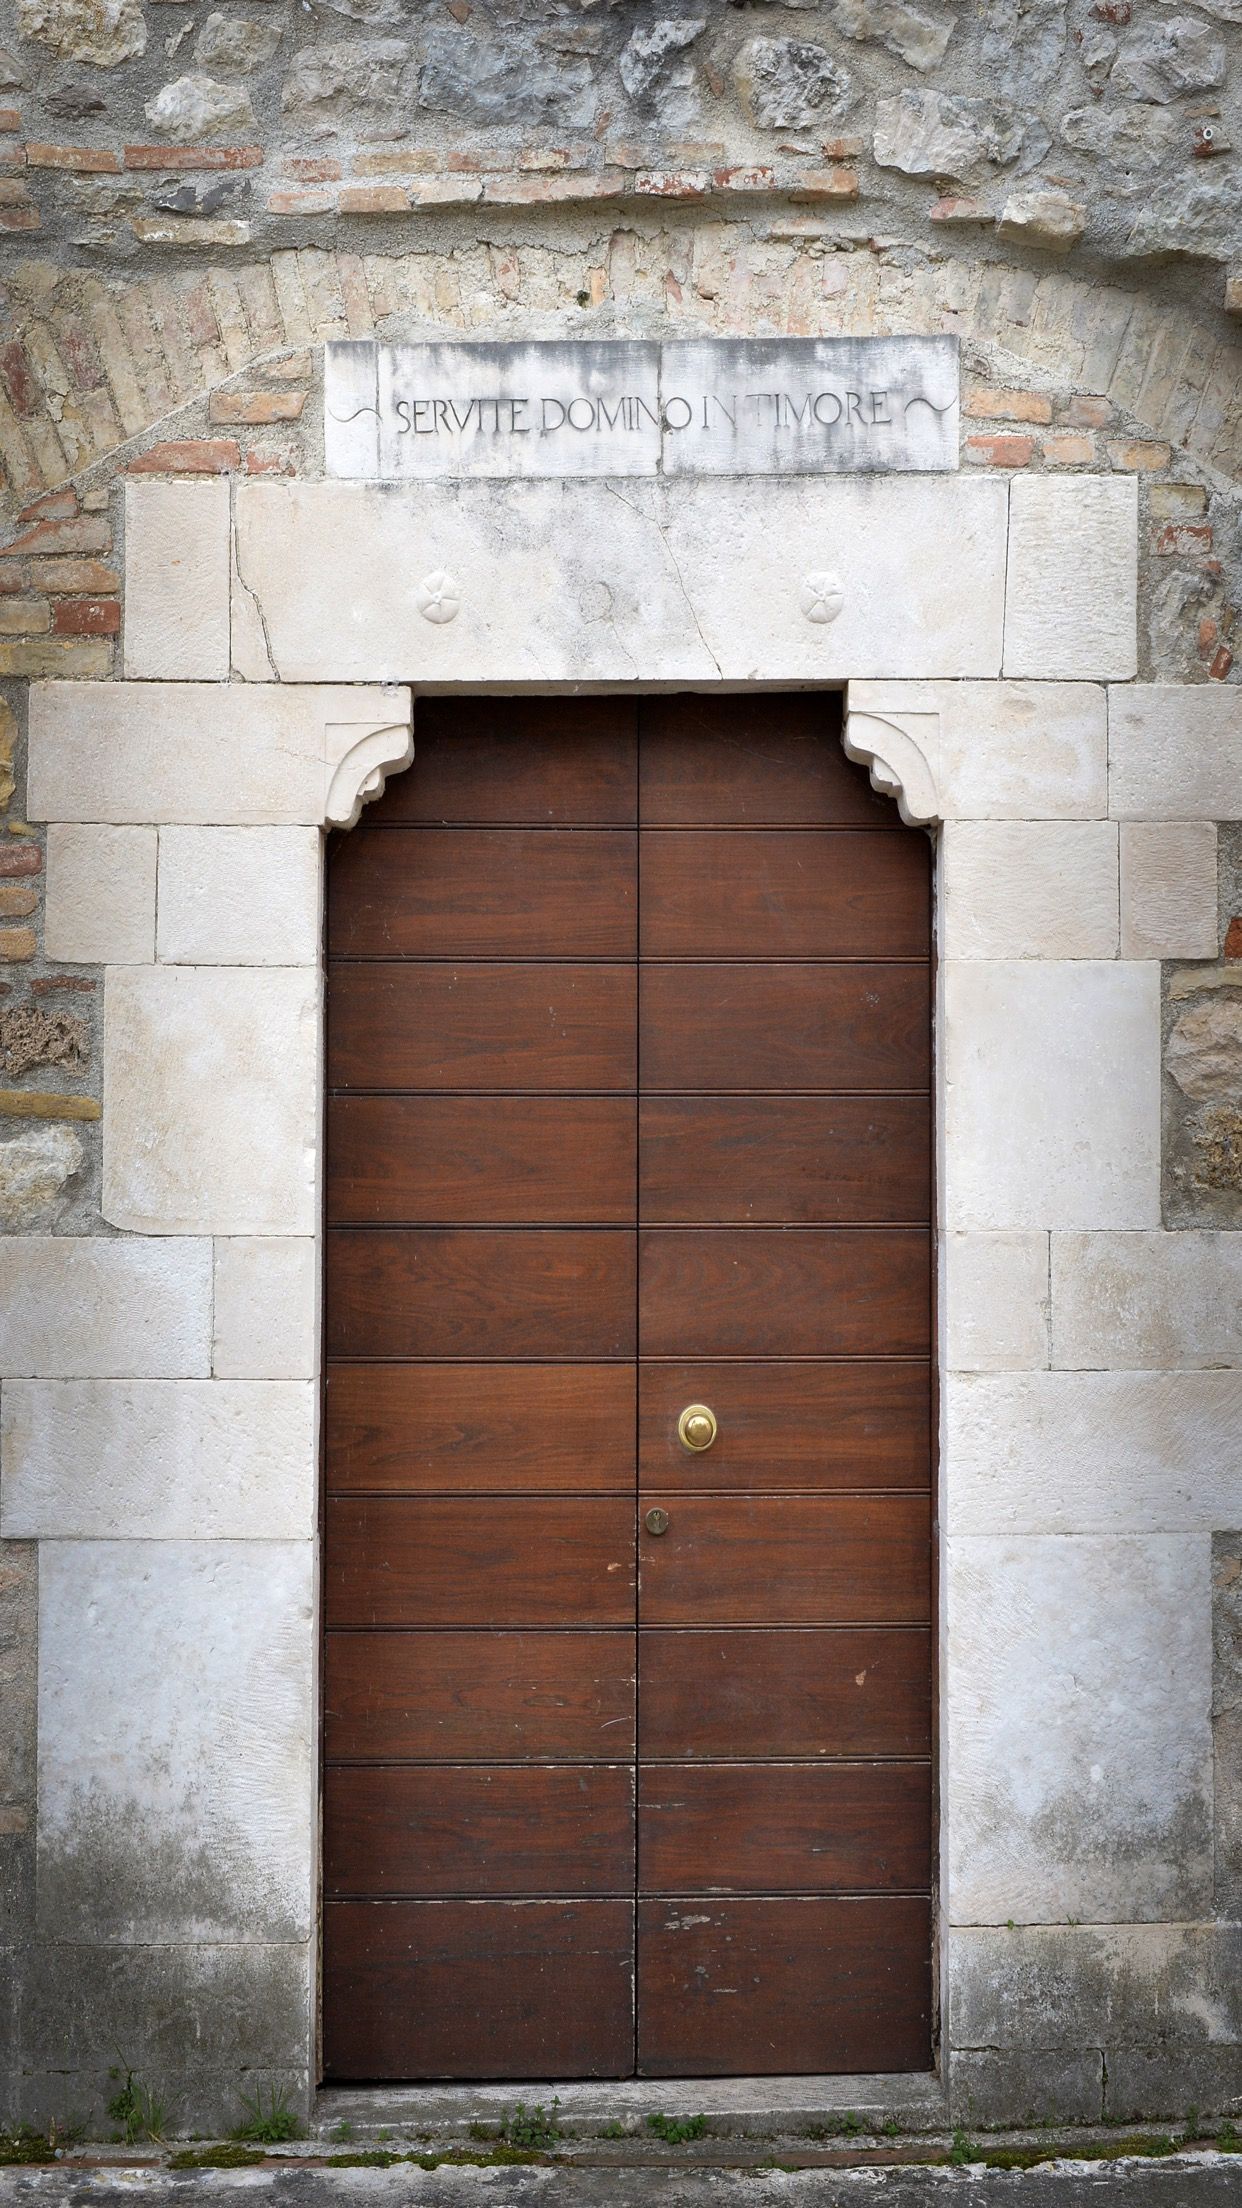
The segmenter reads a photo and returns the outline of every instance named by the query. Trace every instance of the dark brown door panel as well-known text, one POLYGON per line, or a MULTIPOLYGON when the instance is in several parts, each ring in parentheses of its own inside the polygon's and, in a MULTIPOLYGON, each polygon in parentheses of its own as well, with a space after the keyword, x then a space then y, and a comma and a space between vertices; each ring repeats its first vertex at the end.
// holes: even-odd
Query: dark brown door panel
POLYGON ((636 1081, 636 969, 634 965, 334 960, 329 967, 328 1087, 370 1090, 590 1092, 629 1093, 636 1081))
POLYGON ((927 1361, 824 1362, 780 1360, 763 1363, 698 1358, 683 1362, 645 1361, 639 1368, 639 1463, 642 1483, 684 1489, 853 1489, 927 1487, 929 1481, 931 1386, 927 1361), (677 1421, 684 1406, 703 1399, 717 1416, 718 1434, 708 1452, 687 1452, 678 1438, 677 1421))
POLYGON ((344 840, 330 875, 327 942, 333 957, 624 959, 633 956, 635 945, 637 838, 630 830, 497 830, 414 828, 381 830, 368 826, 344 840))
POLYGON ((634 1491, 634 1365, 418 1363, 385 1364, 339 1361, 329 1366, 325 1397, 327 1482, 332 1492, 443 1493, 634 1491))
POLYGON ((325 1614, 329 1627, 571 1627, 633 1625, 634 1505, 622 1498, 553 1499, 528 1497, 329 1500, 325 1533, 325 1614))
POLYGON ((927 1756, 931 1747, 930 1645, 926 1628, 645 1629, 639 1634, 640 1756, 652 1759, 768 1759, 843 1756, 927 1756))
POLYGON ((930 1078, 930 975, 926 960, 890 964, 645 964, 639 974, 641 1092, 645 1093, 772 1091, 925 1091, 930 1078))
POLYGON ((648 698, 642 707, 641 816, 644 827, 722 824, 729 827, 839 825, 892 830, 894 817, 891 804, 871 788, 867 771, 847 760, 840 743, 841 695, 821 692, 783 697, 775 714, 769 697, 754 692, 720 696, 648 698))
POLYGON ((496 1897, 502 1895, 628 1895, 634 1879, 634 1774, 632 1766, 455 1765, 439 1763, 421 1767, 364 1766, 329 1767, 324 1779, 324 1845, 330 1880, 325 1893, 346 1898, 496 1897))
POLYGON ((643 835, 641 871, 640 956, 653 959, 922 958, 930 945, 930 846, 926 839, 897 830, 886 836, 829 830, 701 831, 666 830, 643 835))
MULTIPOLYGON (((416 768, 388 782, 381 811, 385 823, 569 826, 633 825, 637 817, 637 711, 634 701, 614 696, 568 699, 552 725, 546 698, 486 697, 473 699, 421 698, 417 707, 416 768)), ((381 808, 370 808, 363 819, 373 823, 381 808)))
POLYGON ((724 1357, 926 1356, 930 1346, 930 1237, 926 1231, 878 1228, 649 1229, 639 1237, 640 1353, 647 1356, 724 1357))
POLYGON ((907 1891, 927 1886, 930 1875, 930 1770, 926 1763, 734 1763, 643 1766, 641 1772, 639 1890, 643 1895, 853 1891, 907 1891))
POLYGON ((610 1230, 334 1229, 326 1236, 333 1286, 327 1317, 328 1355, 443 1359, 459 1354, 475 1358, 604 1358, 633 1355, 635 1279, 634 1235, 610 1230))
POLYGON ((781 1624, 901 1624, 927 1621, 930 1601, 930 1503, 926 1497, 898 1495, 876 1497, 668 1494, 655 1489, 640 1496, 641 1511, 667 1506, 668 1530, 658 1538, 644 1531, 640 1543, 640 1620, 644 1625, 781 1624))
POLYGON ((651 2076, 822 2074, 930 2068, 931 2049, 930 1904, 924 1896, 642 1901, 638 1913, 638 1966, 643 1995, 639 2017, 639 2073, 651 2076))
POLYGON ((625 1630, 581 1632, 442 1631, 330 1632, 326 1637, 324 1686, 325 1755, 330 1759, 540 1762, 598 1762, 607 1757, 632 1757, 634 1750, 635 1666, 633 1632, 625 1630))
POLYGON ((633 1901, 327 1902, 323 1911, 324 2057, 328 2079, 441 2078, 555 2079, 629 2074, 633 2067, 633 1901))
POLYGON ((931 1197, 930 1126, 926 1098, 770 1096, 670 1097, 640 1104, 640 1220, 646 1224, 686 1222, 915 1223, 929 1221, 931 1197))
POLYGON ((593 1097, 455 1096, 367 1096, 332 1097, 327 1119, 328 1217, 332 1222, 466 1224, 632 1224, 636 1162, 635 1107, 629 1100, 593 1097))

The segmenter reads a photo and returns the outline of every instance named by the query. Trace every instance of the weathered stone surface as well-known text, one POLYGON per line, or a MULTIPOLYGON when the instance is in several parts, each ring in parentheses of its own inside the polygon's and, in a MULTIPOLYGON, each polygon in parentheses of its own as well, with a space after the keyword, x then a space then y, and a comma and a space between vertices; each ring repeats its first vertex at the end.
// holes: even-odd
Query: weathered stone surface
POLYGON ((161 961, 196 965, 281 966, 313 964, 317 955, 320 926, 320 840, 315 829, 176 827, 165 827, 160 834, 158 955, 161 961))
POLYGON ((1003 239, 1055 252, 1065 252, 1081 238, 1087 226, 1087 209, 1062 189, 1044 187, 1013 193, 1005 200, 997 232, 1003 239))
POLYGON ((949 1376, 946 1393, 946 1460, 950 1530, 964 1534, 1048 1535, 1209 1532, 1218 1525, 1236 1523, 1242 1504, 1242 1476, 1237 1447, 1237 1422, 1242 1406, 1242 1375, 1229 1371, 1182 1372, 1063 1371, 949 1376))
POLYGON ((20 36, 39 41, 64 58, 110 69, 146 50, 146 20, 141 0, 17 0, 17 25, 20 36))
POLYGON ((198 1540, 178 1542, 80 1541, 47 1545, 41 1575, 39 1675, 41 1844, 38 1895, 38 1929, 61 1939, 158 1942, 227 1939, 243 1943, 305 1939, 311 1924, 314 1796, 312 1556, 310 1542, 198 1540))
POLYGON ((1123 822, 1120 833, 1121 953, 1126 958, 1212 958, 1218 948, 1217 879, 1217 839, 1215 823, 1202 821, 1166 823, 1123 822))
POLYGON ((417 77, 411 45, 399 39, 360 39, 347 43, 329 43, 305 47, 294 55, 282 93, 282 109, 295 125, 326 136, 355 128, 363 139, 398 135, 416 95, 417 77))
POLYGON ((1190 1006, 1176 1016, 1168 1038, 1165 1056, 1167 1071, 1184 1096, 1195 1102, 1208 1101, 1235 1102, 1242 1096, 1242 997, 1226 995, 1190 1006))
POLYGON ((1137 684, 1109 690, 1109 769, 1110 811, 1121 818, 1181 821, 1192 819, 1226 820, 1242 816, 1242 689, 1137 684))
POLYGON ((535 26, 487 24, 481 34, 434 24, 425 36, 417 102, 423 109, 440 109, 488 123, 553 123, 565 130, 588 130, 594 122, 598 100, 595 72, 588 57, 546 47, 536 53, 531 34, 535 26))
POLYGON ((1224 261, 1235 259, 1241 242, 1236 201, 1227 175, 1219 179, 1214 177, 1181 179, 1174 190, 1141 207, 1128 241, 1129 251, 1138 256, 1193 254, 1224 261))
POLYGON ((992 1232, 943 1236, 944 1283, 942 1301, 947 1364, 950 1371, 1003 1371, 1045 1367, 1049 1361, 1049 1266, 1048 1235, 1037 1231, 992 1232))
POLYGON ((1106 692, 1102 686, 1073 683, 1006 682, 929 684, 940 719, 939 785, 942 816, 947 820, 1033 821, 1101 817, 1107 812, 1107 741, 1106 692))
MULTIPOLYGON (((0 1803, 15 1812, 24 1811, 32 1827, 36 1784, 38 1552, 33 1544, 9 1543, 0 1549, 0 1803)), ((30 1919, 9 1927, 5 1910, 0 1909, 0 1922, 4 1922, 6 1937, 26 1937, 30 1919)))
POLYGON ((1225 75, 1225 47, 1199 17, 1181 15, 1138 22, 1126 35, 1110 77, 1112 90, 1130 100, 1165 103, 1190 93, 1206 91, 1222 83, 1225 75))
POLYGON ((1137 189, 1140 182, 1169 157, 1181 140, 1180 120, 1166 108, 1146 104, 1121 107, 1093 106, 1072 110, 1063 117, 1059 130, 1068 145, 1106 161, 1114 173, 1109 180, 1114 188, 1137 189))
POLYGON ((957 822, 946 826, 942 840, 943 952, 951 958, 1109 958, 1117 955, 1118 863, 1116 823, 1101 820, 1088 822, 957 822))
POLYGON ((216 71, 228 75, 248 75, 263 67, 275 54, 281 42, 282 28, 279 19, 274 22, 215 10, 205 18, 195 44, 195 58, 198 68, 209 73, 216 71))
POLYGON ((205 1240, 46 1237, 0 1238, 0 1377, 185 1378, 210 1374, 211 1247, 205 1240))
POLYGON ((955 1929, 948 1944, 950 2031, 955 2044, 1020 2048, 1030 2043, 1032 2015, 1040 2017, 1040 2036, 1048 2047, 1105 2046, 1112 2073, 1115 2048, 1150 2048, 1157 2018, 1165 2043, 1199 2049, 1207 2059, 1222 2043, 1242 2041, 1242 1928, 1231 1924, 1017 1925, 1012 1929, 955 1929))
POLYGON ((310 1378, 314 1375, 317 1346, 318 1255, 312 1237, 219 1238, 215 1245, 213 1372, 226 1377, 288 1379, 310 1378))
POLYGON ((928 13, 901 0, 829 0, 834 24, 842 34, 856 41, 881 43, 911 66, 925 72, 941 63, 954 31, 956 19, 952 14, 928 13))
POLYGON ((949 2111, 955 2126, 984 2128, 1019 2123, 1043 2124, 1098 2123, 1103 2108, 1103 2057, 1100 2049, 1071 2050, 1031 2047, 1018 2052, 983 2049, 949 2052, 949 2111))
MULTIPOLYGON (((1024 0, 1016 7, 1011 0, 983 0, 976 11, 981 20, 977 54, 989 84, 1026 107, 1030 105, 1032 86, 1048 87, 1056 81, 1065 57, 1068 27, 1064 0, 1024 0)), ((1084 45, 1094 25, 1089 16, 1084 26, 1084 45)), ((963 31, 970 28, 968 17, 963 31)))
POLYGON ((221 137, 251 136, 258 128, 248 92, 238 86, 220 82, 199 70, 170 81, 146 104, 145 115, 153 131, 175 143, 186 145, 221 137))
POLYGON ((67 1184, 81 1171, 85 1154, 81 1139, 69 1126, 51 1124, 29 1127, 0 1141, 0 1228, 9 1233, 22 1232, 54 1224, 67 1206, 67 1184))
POLYGON ((229 486, 226 478, 189 481, 129 480, 125 486, 126 540, 126 588, 123 669, 129 677, 170 680, 224 680, 229 672, 229 486))
POLYGON ((1217 1913, 1236 1920, 1242 1912, 1242 1536, 1236 1532, 1215 1533, 1212 1544, 1212 1639, 1213 1643, 1212 1724, 1214 1751, 1214 1882, 1217 1913))
POLYGON ((313 1530, 316 1477, 315 1405, 309 1381, 216 1379, 136 1381, 7 1381, 0 1406, 3 1485, 0 1491, 0 1537, 67 1540, 309 1540, 313 1530))
POLYGON ((155 966, 109 969, 105 994, 103 1212, 113 1225, 158 1234, 298 1234, 311 1232, 315 1223, 316 1102, 319 1016, 317 978, 313 968, 262 969, 155 966))
MULTIPOLYGON (((72 1075, 88 1065, 91 1053, 90 1033, 81 1014, 49 1009, 32 998, 0 1011, 0 1062, 9 1076, 17 1078, 39 1066, 57 1067, 72 1075)), ((29 1097, 33 1107, 38 1091, 7 1091, 4 1107, 11 1113, 22 1109, 14 1097, 29 1097)), ((65 1096, 66 1105, 86 1100, 65 1096)), ((75 1116, 70 1109, 64 1116, 75 1116)), ((36 1110, 31 1116, 41 1116, 36 1110)))
POLYGON ((1006 598, 1005 674, 1015 676, 1126 680, 1135 673, 1137 657, 1137 487, 1133 478, 1058 480, 1047 476, 1018 479, 1011 486, 1009 552, 1006 598))
POLYGON ((636 26, 622 51, 619 63, 620 80, 631 97, 639 100, 659 91, 661 114, 667 119, 670 96, 676 103, 679 116, 684 112, 684 101, 676 97, 693 85, 693 66, 677 59, 699 38, 706 26, 705 16, 661 17, 649 24, 636 26))
POLYGON ((909 90, 877 100, 873 154, 878 166, 897 169, 911 176, 944 176, 968 181, 988 171, 1011 165, 1018 157, 1023 142, 1024 120, 1016 106, 1007 100, 964 96, 934 91, 909 90))
POLYGON ((1052 1249, 1053 1309, 1053 1363, 1057 1365, 1130 1369, 1157 1368, 1180 1369, 1242 1365, 1242 1247, 1237 1238, 1206 1232, 1054 1235, 1052 1249))
POLYGON ((59 962, 106 963, 142 963, 154 957, 156 862, 156 831, 149 827, 55 823, 48 830, 45 948, 48 959, 59 962))
POLYGON ((236 492, 238 564, 252 598, 261 608, 272 657, 287 679, 369 679, 388 669, 418 681, 628 681, 640 666, 645 680, 783 680, 996 673, 1005 485, 946 475, 922 478, 597 483, 457 483, 422 487, 416 506, 370 485, 242 484, 236 492), (850 565, 841 612, 829 623, 809 618, 803 602, 808 578, 822 574, 825 544, 849 545, 850 565), (431 622, 420 608, 419 589, 440 573, 460 587, 455 618, 431 622), (940 555, 951 539, 953 563, 940 555))
MULTIPOLYGON (((946 1670, 950 1763, 955 1775, 949 1825, 948 1913, 954 1925, 1063 1923, 1067 1917, 1096 1925, 1203 1916, 1211 1907, 1209 1652, 1204 1626, 1209 1597, 1207 1540, 1166 1535, 1140 1539, 950 1538, 947 1601, 951 1626, 946 1670)), ((1000 2024, 984 2036, 959 2012, 955 2037, 958 2045, 1013 2043, 1000 2024)), ((1024 2007, 1023 2038, 1038 2010, 1024 2007)), ((958 1987, 957 2002, 975 2005, 958 1987)))
POLYGON ((945 963, 942 1044, 947 1082, 945 1196, 947 1225, 957 1229, 1032 1227, 1155 1227, 1159 1222, 1159 975, 1155 966, 1114 962, 949 960, 945 963))
MULTIPOLYGON (((336 790, 350 784, 350 761, 363 754, 354 796, 368 763, 377 768, 409 757, 410 698, 403 689, 267 682, 251 686, 147 682, 99 684, 87 691, 78 683, 39 684, 30 693, 29 804, 32 818, 56 821, 321 825, 336 790), (373 733, 391 727, 396 733, 372 742, 373 733)), ((348 805, 330 817, 346 820, 348 805)))
POLYGON ((740 51, 734 64, 737 87, 754 123, 765 130, 798 127, 824 122, 841 113, 849 101, 851 78, 821 43, 803 39, 761 37, 750 40, 740 51))
POLYGON ((1105 2100, 1106 2115, 1111 2123, 1166 2117, 1184 2121, 1188 2108, 1236 2109, 1242 2094, 1242 2044, 1205 2044, 1200 2040, 1161 2040, 1150 2034, 1146 2045, 1111 2047, 1108 2052, 1105 2100))

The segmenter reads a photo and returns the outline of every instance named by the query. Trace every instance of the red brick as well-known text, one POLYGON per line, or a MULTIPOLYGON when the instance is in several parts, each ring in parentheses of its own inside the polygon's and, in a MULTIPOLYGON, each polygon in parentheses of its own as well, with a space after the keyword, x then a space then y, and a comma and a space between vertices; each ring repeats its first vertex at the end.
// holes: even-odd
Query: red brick
POLYGON ((28 637, 47 634, 52 628, 51 608, 42 596, 19 595, 5 597, 0 604, 0 635, 7 637, 28 637))
POLYGON ((856 200, 859 195, 859 179, 856 171, 848 167, 835 167, 822 171, 809 171, 798 178, 789 195, 793 204, 807 204, 825 201, 856 200))
POLYGON ((267 203, 268 212, 275 215, 302 216, 333 213, 335 209, 335 198, 333 192, 326 190, 296 190, 292 191, 275 191, 269 195, 267 203))
POLYGON ((343 215, 404 214, 410 211, 411 204, 409 192, 404 186, 394 183, 367 185, 356 184, 343 186, 339 195, 339 212, 343 215))
POLYGON ((340 161, 330 157, 297 157, 287 163, 288 172, 303 183, 322 183, 340 181, 343 172, 340 161))
POLYGON ((1171 459, 1171 449, 1167 444, 1137 439, 1110 440, 1108 447, 1109 459, 1115 470, 1153 472, 1168 466, 1171 459))
POLYGON ((201 350, 216 347, 220 341, 220 331, 206 282, 198 281, 188 286, 182 295, 182 307, 191 344, 201 350))
POLYGON ((1089 395, 1079 394, 1071 398, 1065 410, 1065 419, 1072 426, 1089 429, 1106 427, 1113 418, 1114 410, 1110 402, 1101 395, 1089 395))
POLYGON ((59 635, 100 636, 119 634, 120 626, 120 602, 115 598, 64 597, 57 600, 52 610, 52 632, 59 635))
POLYGON ((605 170, 557 176, 513 175, 486 181, 482 194, 489 204, 512 205, 558 203, 574 200, 596 201, 617 198, 624 189, 624 179, 618 172, 605 170))
POLYGON ((170 171, 190 171, 195 170, 230 171, 251 169, 262 165, 265 151, 259 146, 228 147, 128 145, 124 149, 125 166, 131 170, 170 171))
POLYGON ((222 474, 237 466, 241 449, 235 440, 172 440, 158 443, 128 463, 128 473, 222 474))
POLYGON ((1034 447, 1034 441, 1031 436, 1014 432, 998 432, 994 434, 977 434, 966 438, 966 458, 973 462, 1007 468, 1018 468, 1028 466, 1034 447))
POLYGON ((288 477, 296 475, 299 455, 293 447, 270 447, 256 446, 246 451, 243 464, 246 474, 253 476, 281 476, 288 477))
POLYGON ((37 939, 33 930, 27 927, 0 928, 0 963, 24 963, 34 958, 37 948, 37 939))
POLYGON ((1094 463, 1096 456, 1095 441, 1090 435, 1079 431, 1061 431, 1045 437, 1041 443, 1045 463, 1058 466, 1086 466, 1094 463))
POLYGON ((656 196, 680 200, 700 198, 707 194, 712 179, 707 171, 644 170, 636 173, 634 180, 634 191, 643 196, 656 196))
POLYGON ((715 168, 711 181, 715 189, 754 192, 771 191, 775 185, 775 172, 769 167, 750 165, 715 168))
POLYGON ((11 232, 34 231, 41 227, 39 212, 32 202, 18 205, 0 205, 0 230, 11 232))
POLYGON ((2 107, 0 111, 0 133, 11 134, 19 132, 21 127, 20 110, 9 107, 2 107))
POLYGON ((50 595, 110 595, 119 592, 120 580, 118 571, 100 560, 88 558, 42 559, 37 570, 38 587, 50 595))
POLYGON ((995 221, 994 212, 983 200, 971 195, 947 195, 934 202, 929 211, 929 221, 950 225, 989 224, 995 221))
POLYGON ((28 884, 16 883, 0 883, 0 916, 11 918, 27 917, 38 909, 38 893, 28 884))
MULTIPOLYGON (((399 146, 355 155, 350 173, 358 177, 424 174, 438 172, 442 165, 439 153, 428 149, 399 146)), ((333 164, 336 174, 340 175, 339 164, 333 164)), ((291 168, 298 168, 299 164, 291 164, 291 168)))
POLYGON ((31 979, 29 984, 32 994, 41 995, 62 991, 79 992, 94 992, 98 985, 94 978, 78 975, 55 975, 31 979))
POLYGON ((41 849, 36 843, 16 842, 12 844, 0 845, 0 878, 10 879, 29 876, 41 872, 43 863, 41 849))
POLYGON ((1217 651, 1208 668, 1209 678, 1219 681, 1226 680, 1233 666, 1233 653, 1227 645, 1222 644, 1217 651))
POLYGON ((40 522, 6 545, 0 546, 0 559, 43 553, 107 553, 111 548, 111 531, 106 522, 93 517, 40 522))
POLYGON ((305 394, 296 392, 251 391, 218 391, 211 394, 209 413, 212 423, 258 425, 299 420, 305 407, 305 394))
POLYGON ((29 167, 88 173, 120 173, 122 165, 117 153, 109 149, 27 142, 26 159, 29 167))
POLYGON ((9 571, 0 570, 0 596, 18 592, 28 587, 28 579, 20 568, 9 571))
POLYGON ((19 341, 14 340, 0 346, 0 378, 6 389, 15 413, 22 418, 34 418, 42 412, 42 393, 25 350, 19 341))
POLYGON ((1152 549, 1156 554, 1193 556, 1211 552, 1213 545, 1213 531, 1211 526, 1180 523, 1169 523, 1160 528, 1154 535, 1152 549))
POLYGON ((18 516, 19 521, 71 519, 79 513, 79 501, 75 490, 70 486, 44 494, 21 509, 18 516))
POLYGON ((1226 960, 1237 961, 1242 960, 1242 915, 1235 915, 1230 920, 1223 946, 1223 955, 1226 960))
POLYGON ((58 332, 60 350, 77 388, 83 390, 97 389, 104 381, 103 372, 91 341, 79 323, 71 319, 62 319, 58 332))
POLYGON ((1052 403, 1043 395, 1010 388, 976 386, 968 391, 962 410, 968 417, 987 420, 1008 420, 1047 425, 1052 419, 1052 403))

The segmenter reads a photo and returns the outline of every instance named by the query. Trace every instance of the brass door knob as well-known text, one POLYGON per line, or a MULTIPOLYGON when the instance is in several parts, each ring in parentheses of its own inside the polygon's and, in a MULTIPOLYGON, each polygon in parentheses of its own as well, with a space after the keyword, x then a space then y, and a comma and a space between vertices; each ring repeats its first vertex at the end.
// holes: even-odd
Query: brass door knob
POLYGON ((710 1448, 715 1439, 718 1430, 716 1417, 708 1406, 694 1402, 683 1410, 678 1421, 678 1437, 684 1447, 695 1454, 710 1448))
POLYGON ((644 1522, 648 1532, 654 1536, 660 1536, 666 1533, 669 1523, 668 1514, 662 1507, 654 1507, 645 1514, 644 1522))

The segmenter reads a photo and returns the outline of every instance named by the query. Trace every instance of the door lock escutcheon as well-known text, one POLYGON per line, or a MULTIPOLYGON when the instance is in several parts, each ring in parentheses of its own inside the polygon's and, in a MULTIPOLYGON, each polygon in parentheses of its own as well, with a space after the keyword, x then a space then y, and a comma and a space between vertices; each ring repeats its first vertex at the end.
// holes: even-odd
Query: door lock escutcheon
POLYGON ((695 1454, 709 1449, 715 1439, 718 1429, 716 1418, 710 1407, 700 1403, 692 1403, 683 1410, 678 1421, 678 1437, 684 1447, 695 1454))
POLYGON ((662 1536, 667 1532, 669 1521, 668 1514, 662 1507, 654 1507, 646 1512, 644 1522, 647 1531, 654 1536, 662 1536))

